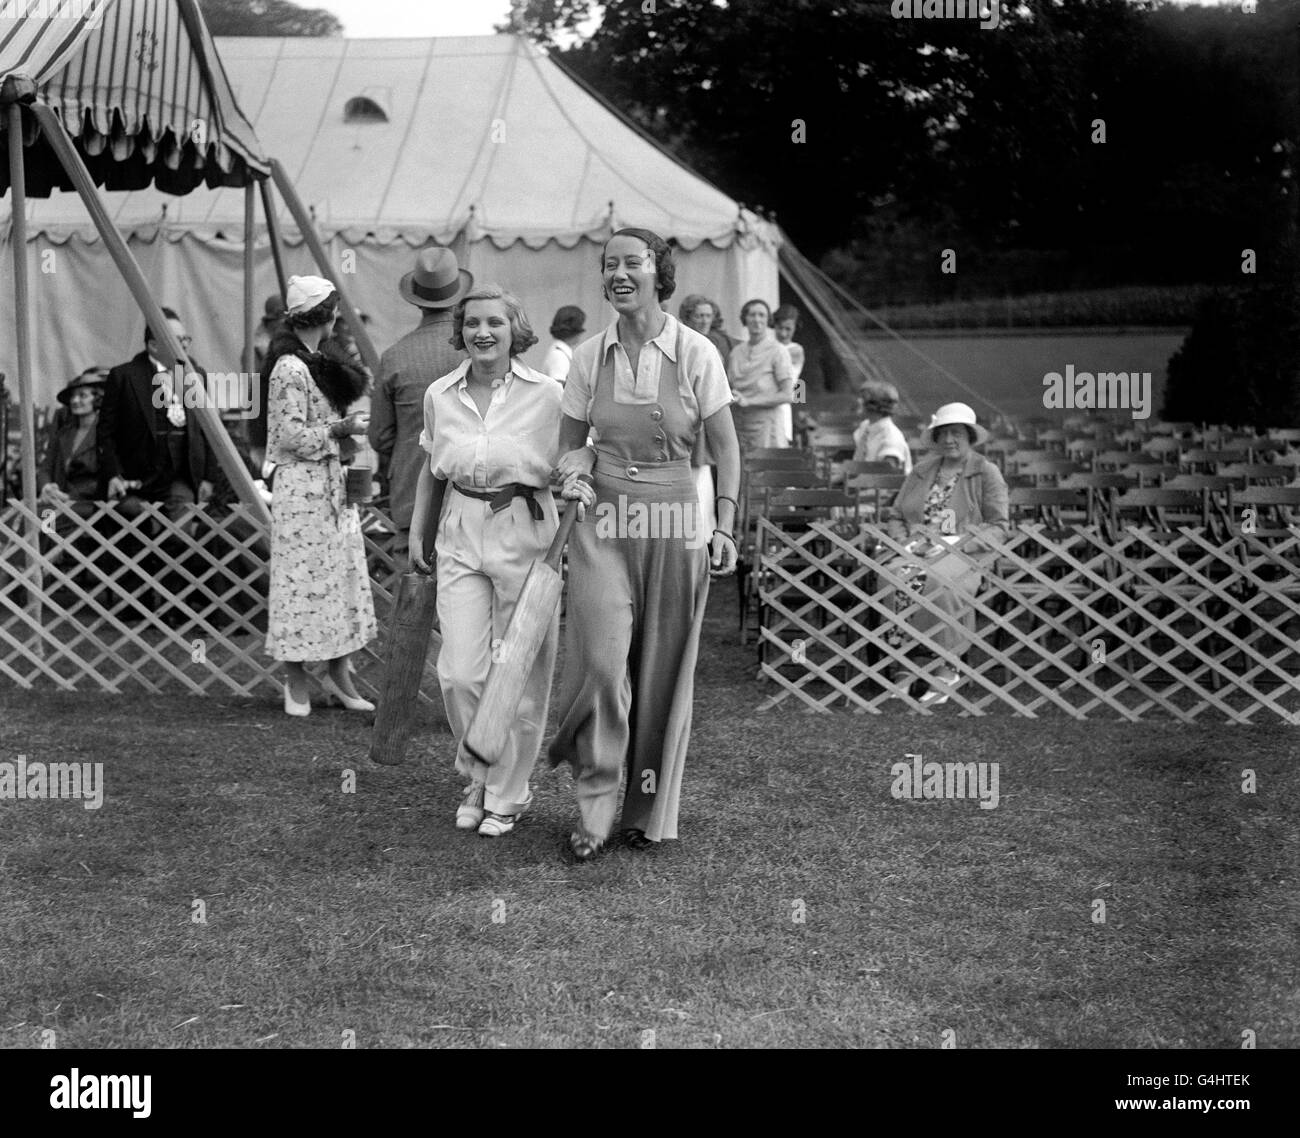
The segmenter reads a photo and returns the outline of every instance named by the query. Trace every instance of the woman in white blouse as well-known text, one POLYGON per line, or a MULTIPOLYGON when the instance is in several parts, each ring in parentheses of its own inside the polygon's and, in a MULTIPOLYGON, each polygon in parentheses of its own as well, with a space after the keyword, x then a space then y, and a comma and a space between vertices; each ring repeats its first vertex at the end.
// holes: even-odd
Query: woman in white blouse
POLYGON ((742 455, 756 448, 788 446, 779 409, 780 405, 790 403, 793 396, 793 373, 789 351, 776 338, 770 326, 770 309, 763 300, 749 300, 741 310, 741 318, 748 332, 748 340, 733 347, 728 360, 727 374, 735 399, 732 410, 742 455))
MULTIPOLYGON (((437 607, 443 642, 437 666, 448 717, 457 744, 456 767, 469 781, 456 814, 456 826, 491 838, 508 834, 531 801, 530 779, 544 732, 556 648, 557 614, 537 656, 504 751, 490 767, 469 755, 460 744, 473 720, 498 645, 508 625, 529 568, 545 554, 557 528, 556 509, 548 485, 557 454, 562 387, 556 380, 521 363, 516 357, 537 342, 519 301, 494 284, 473 288, 454 308, 452 346, 469 354, 467 361, 429 386, 424 399, 424 428, 419 442, 430 457, 421 467, 410 534, 411 559, 426 572, 424 542, 430 503, 443 498, 436 530, 437 607)), ((574 478, 565 486, 564 496, 594 503, 594 493, 574 478)))

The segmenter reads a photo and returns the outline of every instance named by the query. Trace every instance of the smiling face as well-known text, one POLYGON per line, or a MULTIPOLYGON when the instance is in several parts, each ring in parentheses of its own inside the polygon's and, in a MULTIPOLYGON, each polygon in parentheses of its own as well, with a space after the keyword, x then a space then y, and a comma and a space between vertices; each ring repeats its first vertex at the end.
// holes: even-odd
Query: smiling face
POLYGON ((767 331, 769 319, 769 311, 766 305, 761 303, 756 303, 748 306, 744 314, 744 323, 752 342, 761 338, 767 331))
POLYGON ((68 406, 72 415, 81 418, 91 415, 95 410, 95 389, 91 387, 81 387, 73 390, 68 396, 68 406))
POLYGON ((945 460, 950 461, 964 460, 971 449, 970 435, 967 427, 959 424, 950 424, 938 429, 935 434, 937 448, 945 460))
POLYGON ((796 321, 792 319, 780 320, 775 326, 774 330, 776 338, 781 344, 788 344, 792 342, 796 327, 796 321))
POLYGON ((657 288, 658 284, 654 252, 642 241, 629 235, 621 235, 611 239, 605 247, 602 271, 603 283, 607 299, 620 315, 629 314, 654 308, 658 305, 657 288))
POLYGON ((509 359, 513 335, 505 302, 500 299, 477 299, 469 301, 465 309, 462 335, 469 357, 476 368, 487 371, 495 375, 503 372, 509 359))

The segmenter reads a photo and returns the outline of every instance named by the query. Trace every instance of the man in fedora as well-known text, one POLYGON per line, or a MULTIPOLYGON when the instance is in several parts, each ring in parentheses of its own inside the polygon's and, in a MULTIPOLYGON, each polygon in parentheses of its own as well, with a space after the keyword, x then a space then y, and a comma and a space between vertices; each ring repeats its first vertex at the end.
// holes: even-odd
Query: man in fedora
POLYGON ((420 324, 383 353, 372 399, 368 437, 388 487, 391 516, 399 532, 395 552, 406 552, 421 457, 419 440, 423 425, 424 393, 434 381, 454 370, 462 361, 462 353, 450 345, 453 324, 452 309, 473 286, 473 275, 459 267, 453 251, 435 246, 418 252, 415 268, 400 279, 399 292, 403 299, 422 310, 420 324))

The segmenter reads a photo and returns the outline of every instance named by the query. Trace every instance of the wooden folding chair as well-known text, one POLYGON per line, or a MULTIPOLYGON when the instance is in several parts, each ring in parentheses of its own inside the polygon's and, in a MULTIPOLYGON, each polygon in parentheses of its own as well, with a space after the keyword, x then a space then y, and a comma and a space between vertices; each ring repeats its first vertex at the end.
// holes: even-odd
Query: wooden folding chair
POLYGON ((1142 452, 1156 457, 1158 461, 1176 463, 1184 449, 1184 444, 1181 439, 1163 435, 1156 435, 1147 439, 1141 446, 1142 452))
POLYGON ((761 467, 744 473, 742 481, 743 491, 741 498, 742 505, 737 532, 738 549, 737 582, 741 644, 747 643, 749 612, 756 588, 756 573, 758 562, 757 533, 757 519, 768 513, 770 497, 774 491, 798 488, 822 488, 822 476, 813 468, 761 467))
POLYGON ((1167 480, 1176 476, 1180 471, 1179 466, 1172 464, 1163 464, 1156 462, 1133 463, 1119 472, 1135 479, 1139 488, 1158 488, 1167 480))
POLYGON ((1061 479, 1075 473, 1084 471, 1073 459, 1058 457, 1038 458, 1018 465, 1016 474, 1032 477, 1036 486, 1049 487, 1058 485, 1061 479))
MULTIPOLYGON (((814 522, 824 521, 843 525, 855 534, 859 528, 857 498, 841 491, 822 488, 794 489, 773 489, 767 500, 763 516, 766 521, 785 532, 805 533, 814 522)), ((757 629, 762 629, 766 610, 763 594, 766 589, 781 591, 782 587, 776 578, 763 573, 761 565, 762 549, 760 543, 755 550, 755 571, 751 576, 751 590, 757 629)), ((811 545, 819 557, 830 552, 822 547, 828 543, 818 539, 811 545)), ((759 665, 766 661, 766 644, 759 632, 759 665)), ((815 590, 824 576, 819 572, 809 582, 815 590)), ((800 571, 801 566, 791 559, 785 563, 792 572, 800 571)), ((818 605, 819 618, 824 617, 825 609, 818 605)), ((837 562, 838 558, 830 557, 831 564, 837 562)))
POLYGON ((1256 485, 1230 494, 1230 508, 1233 518, 1234 529, 1243 525, 1242 512, 1247 509, 1255 510, 1254 526, 1255 535, 1267 538, 1288 537, 1293 527, 1300 526, 1300 486, 1268 486, 1256 485))
POLYGON ((1057 457, 1065 457, 1067 437, 1065 431, 1058 429, 1050 429, 1041 432, 1037 435, 1036 442, 1038 447, 1057 457))
POLYGON ((1219 466, 1235 463, 1247 463, 1253 460, 1252 448, 1245 446, 1220 449, 1190 448, 1181 453, 1180 466, 1190 473, 1215 473, 1219 466))
POLYGON ((1178 525, 1196 525, 1202 520, 1202 494, 1191 490, 1168 490, 1161 488, 1142 487, 1128 490, 1118 496, 1115 502, 1115 511, 1120 524, 1129 523, 1140 526, 1148 526, 1172 532, 1178 525))
POLYGON ((847 492, 856 496, 859 516, 865 521, 881 524, 886 512, 893 503, 894 498, 906 479, 903 474, 894 472, 859 473, 849 479, 845 488, 847 492))
POLYGON ((855 447, 852 427, 819 427, 812 432, 809 441, 810 447, 825 478, 829 479, 831 463, 852 459, 855 447))
POLYGON ((768 448, 754 448, 743 456, 743 465, 763 463, 771 464, 768 468, 799 466, 810 468, 815 467, 815 457, 811 451, 805 449, 792 447, 772 447, 768 448))
POLYGON ((1217 536, 1226 538, 1231 528, 1231 495, 1234 485, 1233 479, 1223 476, 1198 473, 1181 473, 1162 483, 1162 488, 1172 490, 1189 490, 1202 495, 1202 524, 1217 536))
POLYGON ((1268 485, 1281 486, 1292 480, 1295 475, 1295 468, 1275 463, 1242 463, 1226 464, 1220 468, 1219 474, 1232 480, 1236 489, 1240 490, 1249 485, 1268 485))
POLYGON ((1109 473, 1092 471, 1071 474, 1058 483, 1059 489, 1084 490, 1088 497, 1087 512, 1087 525, 1105 524, 1108 532, 1113 533, 1116 522, 1114 503, 1119 494, 1138 485, 1137 479, 1125 473, 1109 473))
POLYGON ((1064 489, 1053 487, 1012 487, 1008 493, 1010 514, 1012 522, 1039 521, 1056 529, 1063 529, 1070 524, 1087 522, 1087 493, 1080 489, 1064 489), (1074 517, 1063 516, 1063 511, 1074 517))
POLYGON ((1156 460, 1139 452, 1119 449, 1100 451, 1094 454, 1092 460, 1093 471, 1101 473, 1117 473, 1138 461, 1147 462, 1155 462, 1156 460))
POLYGON ((1065 456, 1080 465, 1091 465, 1096 454, 1101 452, 1102 448, 1096 440, 1091 438, 1074 438, 1067 441, 1065 456))

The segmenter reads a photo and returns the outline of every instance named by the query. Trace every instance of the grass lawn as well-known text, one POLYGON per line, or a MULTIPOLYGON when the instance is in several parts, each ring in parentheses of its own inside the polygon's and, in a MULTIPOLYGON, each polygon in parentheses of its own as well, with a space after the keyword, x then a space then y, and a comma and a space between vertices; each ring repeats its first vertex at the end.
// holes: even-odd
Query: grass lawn
POLYGON ((1295 729, 917 717, 756 711, 766 693, 734 635, 734 588, 716 589, 702 657, 679 840, 647 855, 618 849, 589 866, 566 865, 560 850, 575 813, 568 770, 537 774, 535 811, 507 838, 494 842, 452 828, 457 792, 448 736, 427 728, 418 740, 429 761, 390 769, 368 765, 366 718, 332 710, 289 721, 271 701, 0 691, 0 760, 103 762, 106 796, 97 812, 74 802, 0 801, 0 1045, 35 1047, 50 1028, 59 1047, 339 1047, 350 1030, 359 1046, 938 1047, 951 1029, 958 1047, 1237 1047, 1248 1028, 1262 1047, 1299 1046, 1295 729), (1000 802, 895 800, 890 767, 911 752, 930 760, 1000 763, 1000 802), (1257 772, 1257 794, 1240 791, 1245 767, 1257 772), (356 793, 343 793, 344 769, 356 771, 356 793), (195 899, 205 902, 206 925, 193 922, 195 899))

